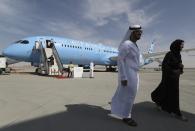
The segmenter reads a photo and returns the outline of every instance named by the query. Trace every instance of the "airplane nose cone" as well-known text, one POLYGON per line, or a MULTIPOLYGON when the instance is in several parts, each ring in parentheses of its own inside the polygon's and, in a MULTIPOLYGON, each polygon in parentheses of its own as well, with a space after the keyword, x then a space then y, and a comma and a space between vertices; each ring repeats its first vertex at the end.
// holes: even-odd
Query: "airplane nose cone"
POLYGON ((7 57, 15 60, 25 61, 29 61, 30 57, 31 57, 31 53, 32 47, 27 47, 23 45, 15 44, 13 44, 9 46, 2 51, 2 54, 7 57))
POLYGON ((11 53, 11 51, 9 47, 5 49, 3 49, 3 53, 2 51, 3 56, 10 57, 8 56, 12 56, 11 53))
POLYGON ((13 58, 14 59, 17 55, 17 51, 18 53, 17 48, 16 49, 14 45, 11 45, 7 47, 8 48, 3 49, 2 54, 7 57, 9 58, 13 58))

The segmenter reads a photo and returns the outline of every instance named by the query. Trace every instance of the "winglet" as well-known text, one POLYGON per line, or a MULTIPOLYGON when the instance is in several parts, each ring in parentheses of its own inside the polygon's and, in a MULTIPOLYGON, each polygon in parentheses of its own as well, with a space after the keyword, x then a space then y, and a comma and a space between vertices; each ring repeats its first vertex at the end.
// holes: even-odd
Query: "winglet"
POLYGON ((151 44, 149 50, 148 48, 148 53, 153 53, 154 51, 155 44, 155 40, 153 40, 151 44))

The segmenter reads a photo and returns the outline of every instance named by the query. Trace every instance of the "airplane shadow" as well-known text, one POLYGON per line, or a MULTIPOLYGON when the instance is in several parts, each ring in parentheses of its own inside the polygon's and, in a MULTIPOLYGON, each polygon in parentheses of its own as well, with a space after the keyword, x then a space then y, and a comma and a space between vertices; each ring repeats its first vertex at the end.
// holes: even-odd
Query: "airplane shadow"
POLYGON ((187 112, 182 113, 189 118, 189 122, 184 122, 176 119, 172 117, 168 114, 163 112, 160 112, 155 109, 155 105, 151 102, 144 102, 135 104, 134 108, 134 112, 133 117, 138 121, 138 127, 131 127, 125 124, 120 120, 112 118, 108 115, 110 111, 98 106, 83 104, 64 105, 67 109, 66 111, 34 119, 18 123, 4 127, 0 128, 1 131, 129 131, 131 128, 135 131, 144 131, 142 130, 155 131, 161 130, 172 131, 174 130, 179 131, 194 131, 195 127, 194 122, 195 124, 195 115, 187 112))
MULTIPOLYGON (((13 72, 11 73, 18 74, 25 74, 29 75, 27 74, 31 75, 44 76, 48 76, 46 75, 42 75, 35 72, 19 72, 15 73, 17 72, 13 72)), ((105 72, 114 73, 118 73, 116 72, 111 72, 103 70, 94 70, 94 72, 105 72)), ((89 73, 91 71, 87 70, 82 71, 85 73, 89 73)))

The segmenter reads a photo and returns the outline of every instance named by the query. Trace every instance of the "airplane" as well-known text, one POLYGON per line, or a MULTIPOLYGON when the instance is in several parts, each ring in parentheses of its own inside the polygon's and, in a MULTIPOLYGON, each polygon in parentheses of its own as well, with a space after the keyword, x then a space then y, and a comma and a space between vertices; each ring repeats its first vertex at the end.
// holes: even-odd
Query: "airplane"
POLYGON ((112 66, 116 66, 117 62, 110 59, 111 57, 116 56, 117 56, 118 52, 116 48, 111 47, 102 45, 103 44, 94 44, 87 42, 79 41, 71 39, 64 38, 51 36, 37 36, 33 37, 28 37, 17 41, 12 43, 6 48, 3 50, 2 55, 14 60, 28 62, 34 62, 33 55, 33 49, 37 41, 42 43, 43 47, 46 47, 46 41, 50 40, 54 42, 55 47, 59 55, 62 64, 68 64, 71 62, 80 66, 89 65, 91 61, 92 62, 96 65, 103 65, 111 67, 112 66))
MULTIPOLYGON (((93 62, 95 66, 96 65, 102 65, 106 66, 107 71, 115 71, 116 69, 117 63, 118 49, 113 47, 104 45, 102 44, 98 44, 87 42, 80 41, 71 39, 53 36, 36 36, 32 37, 28 37, 17 41, 10 44, 8 47, 3 50, 2 54, 7 57, 18 61, 31 62, 31 64, 36 63, 37 59, 35 58, 36 54, 32 52, 35 47, 37 41, 38 42, 42 44, 43 48, 46 48, 47 44, 47 41, 51 41, 54 45, 60 60, 62 64, 68 64, 71 62, 74 64, 81 66, 89 66, 90 62, 93 62)), ((148 53, 144 54, 140 54, 140 67, 151 63, 155 61, 154 55, 155 56, 162 55, 168 52, 161 52, 153 53, 155 44, 153 41, 148 51, 148 53)), ((195 49, 188 49, 187 51, 195 50, 195 49)), ((36 66, 36 64, 33 65, 36 66)))

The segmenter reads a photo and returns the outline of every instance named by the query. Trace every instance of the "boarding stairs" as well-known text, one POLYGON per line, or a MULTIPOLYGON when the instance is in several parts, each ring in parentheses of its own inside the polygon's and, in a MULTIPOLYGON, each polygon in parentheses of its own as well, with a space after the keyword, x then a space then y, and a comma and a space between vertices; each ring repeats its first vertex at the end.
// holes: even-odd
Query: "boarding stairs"
POLYGON ((52 52, 54 57, 54 64, 57 66, 58 70, 58 71, 60 75, 63 74, 64 70, 64 68, 60 58, 57 50, 54 44, 53 44, 52 48, 52 52))
POLYGON ((47 48, 49 47, 44 47, 41 41, 37 42, 36 41, 34 48, 33 46, 32 57, 32 66, 34 66, 39 67, 36 69, 36 73, 44 75, 56 75, 54 76, 62 75, 63 73, 63 65, 61 61, 58 53, 54 44, 52 45, 54 46, 47 48), (53 57, 53 62, 49 61, 50 59, 51 61, 50 57, 53 57))

